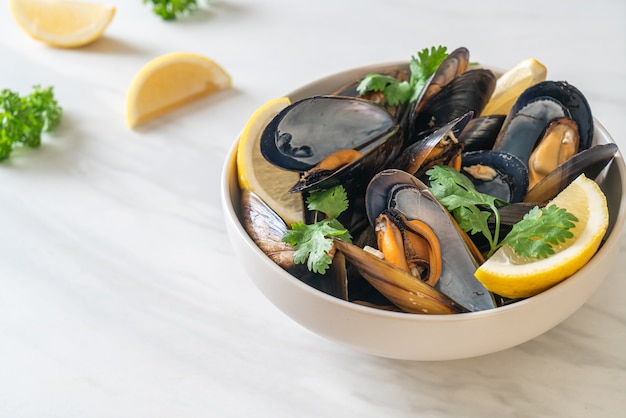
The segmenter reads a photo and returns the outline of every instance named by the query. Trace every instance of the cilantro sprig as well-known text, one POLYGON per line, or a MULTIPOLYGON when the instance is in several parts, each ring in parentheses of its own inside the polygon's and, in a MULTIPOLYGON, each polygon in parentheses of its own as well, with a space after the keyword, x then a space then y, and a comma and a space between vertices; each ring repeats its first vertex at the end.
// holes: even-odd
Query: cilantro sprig
POLYGON ((352 237, 347 229, 336 218, 347 209, 349 205, 347 194, 343 186, 339 185, 330 189, 311 193, 307 199, 307 206, 309 210, 318 212, 324 215, 323 219, 319 220, 312 224, 306 224, 300 221, 293 224, 283 237, 283 241, 293 246, 296 250, 294 257, 295 262, 301 264, 306 263, 309 270, 317 273, 324 274, 332 262, 331 254, 333 239, 338 238, 351 242, 352 237))
POLYGON ((426 172, 430 181, 430 190, 439 201, 454 217, 463 230, 473 235, 479 233, 483 235, 489 243, 490 249, 487 256, 491 256, 495 251, 504 245, 508 245, 519 255, 531 258, 546 258, 554 253, 554 246, 564 242, 573 236, 571 231, 578 219, 566 210, 552 205, 542 208, 536 206, 532 209, 518 222, 513 226, 511 231, 500 241, 500 215, 498 209, 508 203, 492 196, 478 192, 471 181, 467 177, 448 166, 435 166, 426 172), (495 218, 495 226, 493 235, 487 221, 492 213, 495 218))
POLYGON ((8 89, 0 90, 0 161, 8 158, 16 147, 23 146, 35 148, 40 146, 42 133, 53 130, 60 122, 62 115, 62 109, 56 101, 52 87, 43 88, 36 84, 31 94, 21 97, 18 93, 8 89))
POLYGON ((502 241, 499 246, 508 245, 514 249, 519 255, 531 258, 545 258, 555 253, 553 247, 565 242, 568 239, 573 237, 573 233, 570 230, 578 220, 574 215, 568 212, 564 208, 560 208, 555 205, 550 205, 541 209, 536 206, 525 215, 522 220, 513 225, 512 229, 502 241))
POLYGON ((408 102, 413 102, 417 100, 427 81, 439 66, 444 59, 448 56, 447 47, 443 46, 433 47, 429 49, 425 48, 417 53, 417 57, 412 56, 409 66, 410 72, 410 77, 408 81, 400 81, 394 77, 381 74, 369 74, 364 77, 357 87, 358 94, 365 94, 368 92, 383 92, 389 105, 394 106, 408 102))

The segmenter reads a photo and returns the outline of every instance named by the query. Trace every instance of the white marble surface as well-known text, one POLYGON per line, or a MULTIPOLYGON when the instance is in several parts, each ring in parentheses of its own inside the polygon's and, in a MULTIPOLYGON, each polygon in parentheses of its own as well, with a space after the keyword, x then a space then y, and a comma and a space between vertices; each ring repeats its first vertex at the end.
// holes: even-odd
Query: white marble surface
POLYGON ((570 1, 356 1, 216 0, 211 11, 180 22, 163 23, 138 1, 118 0, 117 13, 104 37, 90 46, 74 50, 51 49, 27 37, 13 21, 5 3, 0 9, 0 86, 27 93, 34 84, 53 85, 65 112, 61 127, 39 149, 19 151, 0 168, 0 417, 207 417, 382 416, 405 417, 511 416, 618 417, 626 408, 626 236, 618 260, 602 287, 578 312, 551 331, 521 346, 481 358, 435 363, 393 361, 357 353, 324 340, 299 326, 266 301, 240 269, 227 240, 218 197, 220 174, 225 155, 249 115, 258 105, 316 78, 360 65, 407 59, 419 49, 439 44, 469 47, 473 59, 505 68, 529 55, 547 64, 550 79, 566 79, 585 92, 596 117, 607 127, 623 150, 626 145, 623 127, 626 110, 626 4, 622 0, 570 1), (186 107, 132 132, 124 124, 125 92, 135 72, 152 57, 181 49, 213 57, 233 75, 234 88, 186 107))

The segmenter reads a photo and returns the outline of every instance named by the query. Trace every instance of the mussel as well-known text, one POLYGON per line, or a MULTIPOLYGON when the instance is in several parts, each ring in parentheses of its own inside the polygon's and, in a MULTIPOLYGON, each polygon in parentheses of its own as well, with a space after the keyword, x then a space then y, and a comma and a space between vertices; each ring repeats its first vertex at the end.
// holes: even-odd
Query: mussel
POLYGON ((471 119, 474 114, 470 111, 452 120, 436 130, 424 139, 420 140, 403 150, 393 162, 390 167, 408 172, 418 178, 422 178, 426 171, 434 165, 450 165, 459 170, 461 165, 461 154, 463 149, 462 145, 457 138, 458 133, 462 131, 471 119))
POLYGON ((509 203, 521 202, 526 195, 529 183, 527 166, 518 158, 512 154, 500 151, 492 150, 481 150, 477 151, 464 152, 461 157, 462 163, 461 172, 467 176, 473 183, 477 191, 490 195, 509 203))
POLYGON ((352 264, 374 288, 384 295, 393 303, 405 312, 421 314, 451 314, 468 312, 468 310, 441 292, 381 259, 360 247, 337 239, 335 245, 337 251, 345 256, 346 260, 352 264))
POLYGON ((459 141, 462 145, 465 152, 492 149, 498 135, 504 122, 506 115, 489 115, 472 118, 465 128, 459 133, 458 137, 459 141))
POLYGON ((396 156, 402 147, 403 138, 401 129, 387 110, 369 101, 356 98, 333 96, 315 96, 298 101, 287 107, 271 120, 264 130, 260 142, 261 152, 269 162, 284 169, 296 171, 303 173, 299 182, 292 187, 291 192, 320 190, 340 184, 347 188, 358 188, 365 185, 370 178, 396 156))
MULTIPOLYGON (((366 194, 366 211, 371 224, 376 225, 380 215, 393 212, 401 222, 389 225, 400 229, 399 234, 403 235, 402 244, 405 248, 412 245, 406 241, 406 234, 419 234, 423 236, 423 243, 431 247, 426 251, 435 252, 435 259, 424 262, 428 265, 435 262, 436 266, 427 268, 429 272, 426 281, 435 285, 433 287, 470 311, 478 311, 496 307, 492 296, 473 275, 479 263, 481 254, 447 211, 429 191, 425 184, 410 174, 399 170, 389 169, 381 172, 374 177, 368 186, 366 194), (418 229, 409 223, 417 220, 421 225, 418 229), (433 277, 430 273, 436 270, 438 277, 433 277), (427 232, 422 233, 419 229, 427 232)), ((419 276, 416 280, 424 281, 419 276)), ((365 276, 366 272, 360 272, 365 276)))
POLYGON ((496 78, 491 70, 483 68, 478 68, 464 72, 453 79, 426 103, 419 112, 410 114, 408 136, 410 142, 415 142, 423 133, 442 126, 450 121, 471 111, 476 115, 480 113, 490 98, 495 88, 496 78))
POLYGON ((580 90, 568 82, 547 80, 534 85, 530 87, 522 93, 516 101, 509 113, 505 122, 505 127, 509 122, 526 104, 539 98, 550 98, 562 104, 570 112, 571 118, 577 123, 580 134, 580 140, 579 151, 591 147, 593 139, 594 124, 591 109, 587 100, 580 90))
POLYGON ((295 248, 281 240, 288 228, 283 219, 258 196, 249 190, 242 190, 242 202, 241 213, 242 223, 247 233, 258 247, 276 264, 305 283, 327 294, 347 300, 347 280, 343 274, 343 267, 341 257, 337 257, 327 274, 323 275, 311 272, 307 269, 306 264, 295 263, 295 248))

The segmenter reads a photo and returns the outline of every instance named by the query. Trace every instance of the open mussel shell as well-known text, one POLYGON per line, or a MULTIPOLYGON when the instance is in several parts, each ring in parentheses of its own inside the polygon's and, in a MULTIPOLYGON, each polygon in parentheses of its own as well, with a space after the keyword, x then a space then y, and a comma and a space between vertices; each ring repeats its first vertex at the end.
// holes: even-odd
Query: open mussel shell
POLYGON ((496 77, 490 69, 478 68, 467 71, 456 77, 447 84, 434 96, 426 103, 420 111, 410 114, 407 134, 409 143, 420 136, 421 132, 444 125, 449 121, 472 111, 478 115, 486 105, 495 89, 496 77))
POLYGON ((524 199, 525 202, 546 202, 552 199, 580 175, 584 174, 591 179, 595 179, 609 164, 617 153, 618 148, 615 142, 593 146, 578 153, 564 163, 559 166, 545 177, 531 189, 529 190, 524 199))
POLYGON ((515 114, 512 109, 505 121, 492 149, 515 155, 522 161, 527 164, 533 150, 541 140, 541 138, 546 129, 553 120, 566 117, 570 117, 570 112, 565 106, 554 98, 541 96, 530 100, 522 104, 519 100, 516 103, 515 114))
POLYGON ((492 149, 505 119, 506 115, 488 115, 474 118, 468 122, 467 126, 462 130, 458 136, 459 141, 463 146, 464 151, 468 152, 473 151, 492 149))
POLYGON ((248 234, 260 249, 271 259, 277 264, 287 271, 297 276, 305 275, 307 272, 306 266, 302 264, 295 264, 294 259, 295 250, 292 246, 282 241, 282 238, 288 229, 288 227, 284 220, 258 196, 254 193, 248 190, 242 190, 241 195, 243 224, 248 234))
POLYGON ((333 96, 314 96, 294 103, 283 110, 265 127, 260 140, 261 153, 269 162, 281 168, 304 173, 313 169, 328 156, 340 150, 355 150, 363 154, 360 158, 335 170, 323 171, 294 186, 291 191, 314 190, 331 187, 337 184, 342 184, 347 187, 356 182, 367 182, 375 172, 396 156, 402 145, 403 138, 400 130, 393 117, 384 108, 369 101, 356 98, 333 96))
POLYGON ((393 303, 407 313, 427 314, 450 314, 468 312, 468 310, 441 292, 388 263, 369 253, 357 246, 341 240, 336 239, 334 243, 337 251, 345 256, 346 260, 355 267, 364 278, 376 289, 393 303))
POLYGON ((471 242, 460 229, 449 213, 430 192, 423 182, 408 173, 398 170, 390 169, 383 171, 374 177, 368 186, 366 194, 366 210, 368 218, 373 225, 378 215, 387 209, 395 209, 401 213, 409 220, 419 220, 426 224, 436 235, 441 248, 446 250, 441 252, 442 268, 440 279, 434 287, 472 312, 494 308, 495 304, 493 297, 473 275, 479 264, 476 258, 479 254, 475 248, 470 248, 471 242))
POLYGON ((459 75, 465 72, 469 64, 469 50, 464 47, 459 47, 448 54, 448 55, 440 64, 426 83, 419 96, 412 106, 411 113, 416 114, 428 103, 430 99, 438 93, 442 88, 459 75))
POLYGON ((273 211, 259 196, 252 192, 244 189, 241 193, 242 214, 242 223, 247 233, 257 246, 275 263, 289 273, 303 282, 323 292, 341 299, 348 300, 348 285, 345 273, 345 262, 340 255, 334 258, 329 271, 324 275, 311 272, 305 264, 295 263, 295 248, 281 240, 288 229, 287 225, 280 216, 273 211))
POLYGON ((462 155, 462 165, 461 172, 467 176, 473 183, 477 191, 493 196, 509 203, 519 202, 523 200, 527 192, 529 182, 528 179, 528 170, 525 164, 513 154, 494 150, 481 150, 477 151, 464 152, 462 155))
POLYGON ((556 100, 569 110, 571 117, 578 126, 580 137, 579 151, 590 147, 593 141, 594 122, 590 106, 587 100, 580 90, 574 86, 564 81, 557 81, 547 80, 536 84, 528 88, 520 95, 508 115, 511 116, 517 114, 527 103, 540 97, 549 97, 556 100))
POLYGON ((463 148, 459 141, 455 138, 463 130, 473 117, 474 112, 470 111, 452 120, 436 130, 425 138, 414 143, 401 152, 391 165, 393 168, 408 172, 419 178, 430 168, 435 164, 447 164, 452 160, 461 154, 463 148))

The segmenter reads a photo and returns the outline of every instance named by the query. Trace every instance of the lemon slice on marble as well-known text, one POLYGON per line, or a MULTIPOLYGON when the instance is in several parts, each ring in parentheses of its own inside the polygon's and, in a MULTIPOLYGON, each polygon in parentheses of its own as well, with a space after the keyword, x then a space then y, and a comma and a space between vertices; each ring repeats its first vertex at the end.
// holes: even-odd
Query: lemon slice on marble
POLYGON ((583 175, 581 175, 553 199, 550 203, 565 209, 579 219, 572 231, 574 236, 555 249, 555 254, 543 259, 521 259, 507 246, 502 247, 476 270, 475 276, 489 291, 508 298, 520 298, 533 296, 555 285, 573 274, 585 265, 597 251, 607 230, 609 217, 606 197, 596 182, 583 175))
POLYGON ((527 58, 516 64, 497 79, 496 86, 491 98, 482 112, 482 116, 498 114, 508 114, 513 105, 522 92, 533 85, 546 80, 547 74, 547 68, 540 62, 533 58, 527 58))
POLYGON ((211 59, 202 55, 185 52, 174 52, 157 57, 145 64, 134 77, 128 90, 126 100, 126 119, 129 127, 134 127, 181 106, 220 90, 229 88, 232 82, 230 76, 221 66, 211 59))
POLYGON ((9 4, 12 15, 21 28, 33 38, 52 46, 67 48, 83 46, 100 38, 115 14, 115 7, 110 5, 71 0, 10 0, 9 4))
POLYGON ((258 108, 247 121, 239 139, 237 153, 238 180, 241 188, 254 192, 282 218, 289 226, 294 222, 303 220, 304 205, 301 193, 289 193, 289 189, 299 180, 300 174, 296 172, 281 169, 268 162, 262 155, 260 149, 260 138, 264 128, 277 114, 291 103, 289 98, 281 97, 267 102, 258 108))

